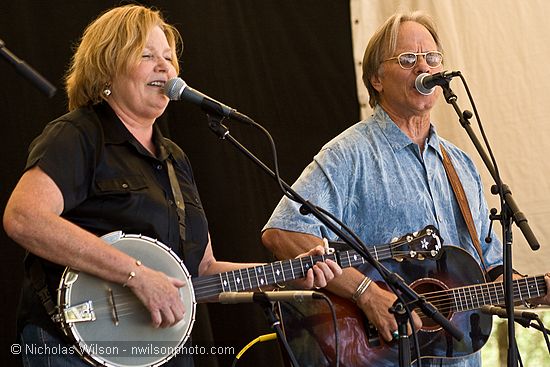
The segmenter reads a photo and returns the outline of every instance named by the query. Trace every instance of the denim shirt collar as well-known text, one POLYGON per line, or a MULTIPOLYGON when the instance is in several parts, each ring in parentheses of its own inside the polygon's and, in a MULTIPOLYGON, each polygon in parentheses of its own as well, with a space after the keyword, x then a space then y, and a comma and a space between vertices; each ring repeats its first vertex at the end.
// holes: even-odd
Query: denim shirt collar
MULTIPOLYGON (((388 141, 393 150, 396 152, 409 146, 415 143, 395 124, 395 123, 384 110, 381 106, 377 105, 374 110, 373 117, 374 121, 376 121, 382 132, 388 141)), ((435 127, 431 122, 430 127, 430 131, 426 146, 434 149, 442 159, 440 148, 441 140, 437 134, 435 127)))

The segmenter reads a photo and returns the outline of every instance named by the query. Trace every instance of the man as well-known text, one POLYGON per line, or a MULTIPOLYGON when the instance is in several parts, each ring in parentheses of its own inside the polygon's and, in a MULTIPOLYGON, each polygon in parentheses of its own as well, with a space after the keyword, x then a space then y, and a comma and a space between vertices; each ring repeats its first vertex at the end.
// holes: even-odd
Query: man
MULTIPOLYGON (((393 238, 421 229, 430 224, 437 227, 446 244, 458 246, 467 251, 487 273, 491 281, 502 276, 502 245, 494 235, 491 244, 482 240, 489 232, 488 208, 483 195, 480 177, 470 158, 451 143, 438 136, 430 118, 430 112, 442 91, 438 88, 430 95, 420 94, 415 88, 415 79, 422 73, 433 74, 442 71, 443 51, 435 26, 430 17, 419 12, 408 14, 395 14, 386 21, 372 37, 366 49, 363 62, 363 80, 369 92, 373 115, 349 128, 326 145, 304 171, 293 187, 302 196, 333 214, 352 229, 368 245, 387 243, 393 238), (471 237, 443 165, 443 149, 447 152, 464 188, 480 245, 479 252, 471 237)), ((311 215, 304 216, 299 213, 299 206, 283 197, 267 224, 262 239, 265 245, 280 258, 290 258, 320 242, 323 237, 334 240, 335 235, 311 215)), ((327 288, 340 296, 354 301, 385 341, 391 341, 397 329, 396 317, 388 311, 396 299, 396 295, 369 279, 380 280, 376 274, 363 275, 371 268, 366 266, 358 269, 350 268, 327 288)), ((433 365, 479 366, 481 362, 479 352, 450 359, 432 358, 433 365)), ((369 361, 369 365, 397 366, 398 360, 382 359, 369 361)), ((418 330, 422 325, 419 315, 413 312, 414 327, 418 330)), ((388 261, 385 265, 395 271, 399 272, 398 262, 388 261)), ((448 348, 441 350, 442 357, 455 352, 448 348)), ((548 303, 548 297, 536 301, 548 303)), ((550 284, 548 275, 545 284, 550 284)))

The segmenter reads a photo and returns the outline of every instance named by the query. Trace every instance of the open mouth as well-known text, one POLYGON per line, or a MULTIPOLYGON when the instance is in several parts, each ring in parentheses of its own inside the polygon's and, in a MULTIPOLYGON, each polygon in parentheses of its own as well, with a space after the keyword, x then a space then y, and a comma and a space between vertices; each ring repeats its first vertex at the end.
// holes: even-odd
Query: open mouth
POLYGON ((157 80, 155 81, 153 81, 146 84, 149 86, 157 87, 159 88, 163 88, 166 83, 165 81, 157 80))

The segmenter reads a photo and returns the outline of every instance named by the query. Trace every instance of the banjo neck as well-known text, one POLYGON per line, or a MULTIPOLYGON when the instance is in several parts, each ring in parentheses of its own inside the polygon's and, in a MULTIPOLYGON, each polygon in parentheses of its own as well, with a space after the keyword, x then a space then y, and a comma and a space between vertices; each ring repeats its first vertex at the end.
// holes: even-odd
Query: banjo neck
MULTIPOLYGON (((198 277, 192 280, 196 301, 200 303, 215 300, 220 293, 227 292, 249 291, 255 289, 261 289, 274 285, 281 285, 293 280, 305 277, 308 270, 312 268, 315 263, 329 259, 338 263, 342 268, 355 267, 366 263, 365 259, 354 250, 332 252, 331 254, 312 256, 306 256, 288 260, 284 260, 207 276, 198 277)), ((432 226, 427 226, 421 231, 405 235, 387 244, 369 247, 368 251, 375 259, 380 261, 390 259, 400 260, 404 258, 436 258, 440 256, 441 242, 437 230, 432 226)))

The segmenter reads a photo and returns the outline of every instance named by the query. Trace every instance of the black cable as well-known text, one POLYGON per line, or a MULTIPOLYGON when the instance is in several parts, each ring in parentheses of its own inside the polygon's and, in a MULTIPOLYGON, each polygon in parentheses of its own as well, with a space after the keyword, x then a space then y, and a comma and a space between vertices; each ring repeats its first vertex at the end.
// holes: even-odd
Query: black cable
MULTIPOLYGON (((418 340, 416 332, 414 325, 412 321, 412 314, 408 304, 405 301, 402 296, 395 288, 391 283, 387 283, 388 287, 392 290, 399 300, 403 305, 406 311, 411 324, 412 332, 412 336, 415 347, 415 351, 417 356, 417 363, 419 367, 422 366, 420 358, 420 349, 418 340)), ((355 233, 337 218, 335 217, 329 212, 320 207, 316 207, 319 211, 323 213, 329 217, 338 224, 352 236, 356 240, 360 243, 362 243, 355 233)), ((382 270, 376 269, 380 272, 382 270)), ((387 271, 384 267, 383 270, 387 271)))
POLYGON ((412 337, 416 353, 416 358, 417 358, 416 362, 418 367, 422 367, 422 366, 419 343, 415 326, 414 325, 411 311, 407 305, 405 305, 405 309, 407 313, 410 322, 412 333, 412 337))
POLYGON ((522 367, 523 367, 523 364, 520 353, 519 352, 519 348, 517 344, 517 340, 514 344, 515 344, 515 348, 518 362, 519 362, 519 366, 522 367))
POLYGON ((272 152, 272 156, 274 168, 275 178, 283 194, 293 201, 297 201, 296 200, 293 195, 285 188, 282 180, 279 173, 278 155, 275 143, 269 131, 249 117, 247 120, 249 124, 263 132, 267 138, 269 142, 272 152))
MULTIPOLYGON (((273 155, 274 171, 275 178, 284 195, 288 197, 291 200, 301 204, 285 187, 279 173, 277 152, 275 143, 269 131, 252 119, 247 117, 247 122, 251 125, 257 128, 265 134, 269 141, 273 155)), ((312 204, 317 210, 330 218, 350 235, 355 241, 356 246, 359 246, 366 249, 367 247, 357 235, 357 234, 337 218, 331 213, 320 207, 312 204)), ((385 280, 390 272, 378 262, 374 263, 378 266, 373 266, 381 275, 385 280)), ((407 304, 391 282, 387 282, 388 286, 406 308, 408 308, 407 304)))
POLYGON ((335 348, 336 362, 335 367, 339 367, 340 356, 339 337, 339 331, 336 313, 334 305, 329 297, 328 297, 324 294, 319 292, 319 294, 328 305, 330 309, 332 317, 334 329, 335 339, 335 348))
POLYGON ((489 142, 484 130, 475 102, 465 79, 463 75, 459 71, 459 76, 463 84, 474 113, 478 127, 490 158, 494 169, 495 176, 494 178, 498 188, 498 192, 500 200, 502 205, 505 203, 504 194, 502 190, 502 182, 500 174, 496 160, 493 153, 489 142))
POLYGON ((550 342, 549 338, 548 331, 542 321, 538 316, 536 319, 536 321, 540 327, 540 331, 544 334, 543 335, 550 355, 550 342))
MULTIPOLYGON (((458 73, 463 84, 474 113, 481 135, 493 167, 493 178, 497 186, 501 209, 500 218, 501 224, 503 228, 503 246, 508 246, 508 240, 511 244, 511 230, 512 221, 514 218, 514 214, 510 212, 510 219, 507 213, 508 210, 503 185, 497 163, 486 135, 474 100, 466 81, 461 72, 458 73), (510 232, 510 238, 506 237, 509 230, 510 232)), ((507 251, 512 251, 504 248, 504 257, 505 275, 504 279, 506 284, 511 278, 510 271, 505 270, 511 268, 512 257, 511 252, 506 256, 507 251)), ((509 358, 514 354, 509 354, 513 351, 516 353, 515 358, 521 362, 521 358, 515 341, 509 340, 509 344, 515 344, 515 348, 509 348, 508 363, 514 364, 514 361, 509 358)), ((508 323, 508 339, 512 339, 515 335, 514 328, 514 323, 508 323)), ((513 303, 513 290, 511 296, 505 288, 505 300, 506 304, 513 303)), ((463 113, 463 118, 467 117, 463 113)), ((507 310, 511 309, 507 306, 507 310)), ((481 260, 483 264, 483 259, 479 259, 481 260)), ((514 317, 512 315, 508 317, 514 317)))

